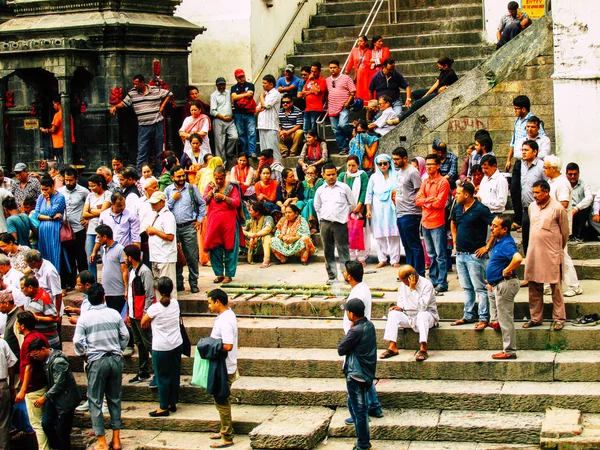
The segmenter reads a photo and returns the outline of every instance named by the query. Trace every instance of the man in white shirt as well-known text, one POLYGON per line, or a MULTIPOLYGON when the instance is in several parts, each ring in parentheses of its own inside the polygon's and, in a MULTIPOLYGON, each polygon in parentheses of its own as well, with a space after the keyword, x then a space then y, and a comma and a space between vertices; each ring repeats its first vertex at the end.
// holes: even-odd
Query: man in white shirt
POLYGON ((539 148, 538 159, 543 160, 551 153, 551 142, 548 136, 540 134, 541 120, 537 116, 532 116, 527 119, 525 130, 526 128, 527 136, 524 137, 515 141, 514 156, 517 159, 522 159, 522 154, 521 149, 524 142, 530 140, 536 141, 539 148))
POLYGON ((390 308, 383 340, 389 341, 389 348, 379 356, 383 360, 398 355, 397 339, 398 335, 398 327, 405 328, 410 328, 419 333, 420 348, 415 357, 416 361, 423 361, 428 358, 427 345, 429 329, 437 325, 439 320, 433 284, 427 279, 418 275, 413 266, 405 265, 399 269, 398 275, 401 281, 398 298, 397 305, 390 308))
POLYGON ((51 262, 42 258, 41 253, 37 250, 31 250, 26 253, 24 258, 26 263, 32 270, 39 283, 39 287, 46 291, 51 297, 60 316, 62 316, 64 312, 64 306, 62 301, 63 295, 62 293, 60 277, 56 269, 51 262))
POLYGON ((140 234, 142 254, 143 256, 142 261, 149 267, 151 267, 148 242, 148 236, 145 231, 148 226, 150 226, 156 214, 153 211, 149 200, 153 193, 159 190, 158 181, 155 177, 151 177, 149 178, 145 178, 141 180, 142 185, 145 195, 140 197, 138 200, 136 209, 140 220, 140 234))
MULTIPOLYGON (((361 263, 355 260, 346 262, 343 276, 345 280, 352 288, 348 295, 346 302, 351 299, 357 299, 362 301, 365 306, 364 315, 368 320, 371 320, 372 302, 371 292, 367 284, 363 281, 364 269, 361 263)), ((366 395, 368 414, 371 416, 380 418, 384 416, 375 388, 375 384, 372 384, 366 395)), ((344 333, 347 334, 353 324, 344 313, 343 322, 344 333)), ((345 420, 346 424, 351 425, 355 424, 352 417, 345 420)))
MULTIPOLYGON (((544 161, 544 173, 548 180, 550 187, 550 196, 560 203, 567 211, 567 216, 569 224, 569 231, 572 227, 571 198, 572 188, 568 179, 563 175, 561 175, 561 161, 559 157, 554 155, 548 155, 544 161)), ((573 297, 583 293, 579 283, 576 271, 572 260, 568 253, 568 246, 564 246, 564 270, 563 279, 569 288, 563 294, 564 297, 573 297)), ((544 294, 550 295, 550 285, 544 286, 544 294)))
POLYGON ((12 397, 14 397, 16 376, 15 366, 17 362, 17 358, 12 351, 4 339, 0 339, 0 448, 5 449, 10 448, 9 431, 11 419, 12 401, 12 397))
MULTIPOLYGON (((166 207, 166 196, 163 192, 155 191, 150 198, 149 202, 155 214, 151 224, 145 230, 148 235, 148 241, 153 274, 156 279, 166 276, 173 280, 176 280, 177 247, 176 236, 176 220, 174 216, 166 207)), ((172 295, 176 298, 176 292, 172 295)))
POLYGON ((566 176, 570 183, 572 188, 571 202, 572 206, 572 234, 569 240, 575 242, 579 243, 583 242, 583 231, 588 220, 592 223, 591 217, 593 197, 591 186, 580 178, 580 170, 578 164, 572 162, 566 165, 566 176))
POLYGON ((238 138, 238 133, 233 118, 233 112, 230 91, 226 89, 226 80, 222 77, 218 77, 215 83, 217 89, 210 95, 210 113, 213 118, 212 123, 213 127, 216 156, 220 156, 225 163, 235 157, 235 148, 238 138))
POLYGON ((369 130, 373 130, 381 136, 383 136, 391 131, 396 126, 398 118, 392 107, 392 98, 386 95, 380 96, 378 101, 380 112, 380 116, 374 121, 368 125, 369 130))
POLYGON ((506 204, 508 199, 508 193, 509 189, 507 179, 497 170, 497 160, 494 154, 485 154, 481 160, 481 166, 484 176, 479 187, 477 196, 482 203, 489 208, 491 213, 497 215, 505 211, 506 204))
POLYGON ((350 260, 347 222, 349 213, 356 207, 357 201, 348 185, 337 180, 337 169, 333 163, 326 163, 323 168, 323 176, 326 182, 315 193, 314 205, 320 224, 320 228, 324 249, 328 279, 327 284, 337 283, 337 264, 335 258, 335 249, 337 251, 340 262, 343 268, 346 262, 350 260))
POLYGON ((260 96, 259 103, 255 109, 258 114, 257 121, 257 129, 259 133, 260 145, 260 149, 273 149, 275 160, 281 162, 282 158, 279 145, 279 114, 282 94, 275 88, 276 80, 272 75, 265 75, 262 80, 262 84, 264 91, 260 96))
MULTIPOLYGON (((208 305, 211 312, 217 314, 213 328, 210 337, 214 339, 221 339, 223 352, 227 352, 226 362, 229 388, 240 377, 237 368, 238 332, 237 320, 235 314, 228 306, 228 298, 227 293, 220 289, 214 289, 208 293, 208 305)), ((224 398, 215 398, 215 406, 219 413, 221 426, 218 434, 211 435, 211 439, 221 439, 223 445, 228 446, 233 445, 233 432, 230 397, 224 398)))

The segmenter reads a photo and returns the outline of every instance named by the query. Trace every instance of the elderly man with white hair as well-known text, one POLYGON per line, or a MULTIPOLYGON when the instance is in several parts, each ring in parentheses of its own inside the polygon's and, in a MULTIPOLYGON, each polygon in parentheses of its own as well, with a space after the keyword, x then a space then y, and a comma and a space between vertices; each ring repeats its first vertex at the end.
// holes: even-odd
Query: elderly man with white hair
MULTIPOLYGON (((572 188, 571 184, 566 176, 561 174, 562 167, 560 158, 555 155, 547 155, 544 160, 544 173, 548 180, 550 187, 550 197, 558 201, 567 211, 570 235, 572 232, 572 201, 571 203, 572 188)), ((568 287, 567 291, 563 292, 565 297, 571 297, 582 294, 583 290, 580 286, 575 268, 572 260, 568 253, 568 246, 564 247, 564 271, 563 278, 568 287)), ((549 286, 544 288, 544 294, 549 295, 550 290, 549 286)))
POLYGON ((30 299, 21 292, 20 281, 24 274, 16 269, 11 267, 10 259, 5 254, 0 254, 0 290, 7 290, 12 292, 15 305, 25 309, 28 305, 30 299))
POLYGON ((148 236, 145 230, 152 225, 152 222, 156 214, 153 210, 149 200, 153 193, 159 190, 158 181, 154 176, 147 178, 142 178, 140 181, 145 194, 137 200, 136 211, 140 220, 140 226, 141 248, 143 255, 142 261, 149 267, 151 267, 149 255, 149 251, 148 236))

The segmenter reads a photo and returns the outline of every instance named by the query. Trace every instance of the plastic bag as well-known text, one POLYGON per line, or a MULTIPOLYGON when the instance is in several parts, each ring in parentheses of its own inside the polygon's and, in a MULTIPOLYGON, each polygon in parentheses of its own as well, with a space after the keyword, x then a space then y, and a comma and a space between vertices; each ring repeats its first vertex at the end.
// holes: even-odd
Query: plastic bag
POLYGON ((196 347, 193 368, 193 372, 191 382, 192 385, 201 387, 205 389, 207 388, 208 381, 208 377, 210 361, 205 359, 201 358, 200 353, 196 347))
POLYGON ((30 433, 34 431, 31 426, 26 408, 25 402, 14 403, 13 410, 11 418, 11 428, 30 433))
POLYGON ((355 250, 365 250, 364 231, 364 225, 365 221, 359 218, 357 214, 353 213, 349 215, 347 226, 348 226, 349 248, 355 250))

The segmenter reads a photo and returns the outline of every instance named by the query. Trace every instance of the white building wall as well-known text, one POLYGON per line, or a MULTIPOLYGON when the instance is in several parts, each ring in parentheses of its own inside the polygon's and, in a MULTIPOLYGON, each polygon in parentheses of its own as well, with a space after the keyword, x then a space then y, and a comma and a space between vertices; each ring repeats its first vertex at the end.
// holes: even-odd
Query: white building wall
MULTIPOLYGON (((206 100, 215 87, 214 83, 217 77, 221 76, 225 77, 229 85, 236 83, 233 74, 236 68, 244 69, 248 80, 252 81, 258 73, 268 55, 296 12, 299 2, 294 0, 272 0, 268 2, 264 0, 183 0, 176 14, 198 25, 206 27, 207 31, 200 35, 193 41, 190 59, 190 83, 198 87, 202 98, 206 100), (267 7, 267 3, 272 3, 273 7, 267 7)), ((308 27, 310 15, 316 14, 317 5, 322 0, 308 0, 281 43, 262 75, 270 73, 277 78, 284 67, 286 55, 293 53, 295 42, 301 41, 302 29, 308 27)), ((257 91, 261 91, 260 87, 261 81, 257 80, 257 91)))
POLYGON ((554 80, 556 139, 557 153, 561 158, 564 166, 569 162, 577 162, 580 166, 583 179, 590 183, 596 189, 600 188, 600 178, 598 174, 600 167, 600 152, 594 140, 584 137, 593 135, 600 122, 600 2, 596 0, 552 0, 552 12, 554 24, 555 67, 554 80))
MULTIPOLYGON (((484 22, 485 31, 488 41, 495 44, 497 41, 497 31, 500 20, 507 12, 507 6, 510 0, 484 0, 484 16, 485 24, 484 22)), ((518 0, 520 6, 522 1, 518 0)))

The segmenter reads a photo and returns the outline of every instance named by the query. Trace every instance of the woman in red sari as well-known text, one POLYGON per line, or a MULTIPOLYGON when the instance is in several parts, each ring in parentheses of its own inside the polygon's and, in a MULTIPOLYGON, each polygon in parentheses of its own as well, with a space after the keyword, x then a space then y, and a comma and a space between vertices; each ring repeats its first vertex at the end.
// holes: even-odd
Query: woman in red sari
POLYGON ((210 128, 210 120, 208 116, 201 113, 199 104, 194 102, 190 107, 191 116, 187 117, 183 122, 182 126, 179 132, 180 137, 184 145, 184 149, 180 164, 184 169, 188 169, 192 166, 200 166, 203 162, 204 155, 211 153, 210 142, 208 135, 210 128), (191 141, 191 136, 198 133, 201 142, 199 156, 192 150, 191 141))
POLYGON ((241 198, 239 185, 226 182, 227 171, 224 167, 220 166, 214 169, 214 182, 209 183, 204 193, 204 197, 208 208, 204 249, 209 252, 212 269, 216 277, 213 282, 226 284, 231 282, 236 273, 238 262, 239 247, 241 227, 239 221, 239 210, 241 203, 241 198))
POLYGON ((373 47, 371 51, 370 63, 370 67, 372 71, 371 76, 375 74, 377 71, 381 70, 383 66, 383 62, 387 59, 391 57, 390 51, 389 47, 384 47, 383 37, 379 35, 373 38, 373 47))
POLYGON ((369 48, 368 39, 365 35, 358 38, 357 47, 352 49, 345 71, 348 75, 354 68, 354 82, 357 90, 356 93, 356 97, 361 99, 366 102, 371 99, 369 91, 369 85, 374 72, 371 69, 371 51, 369 48))

